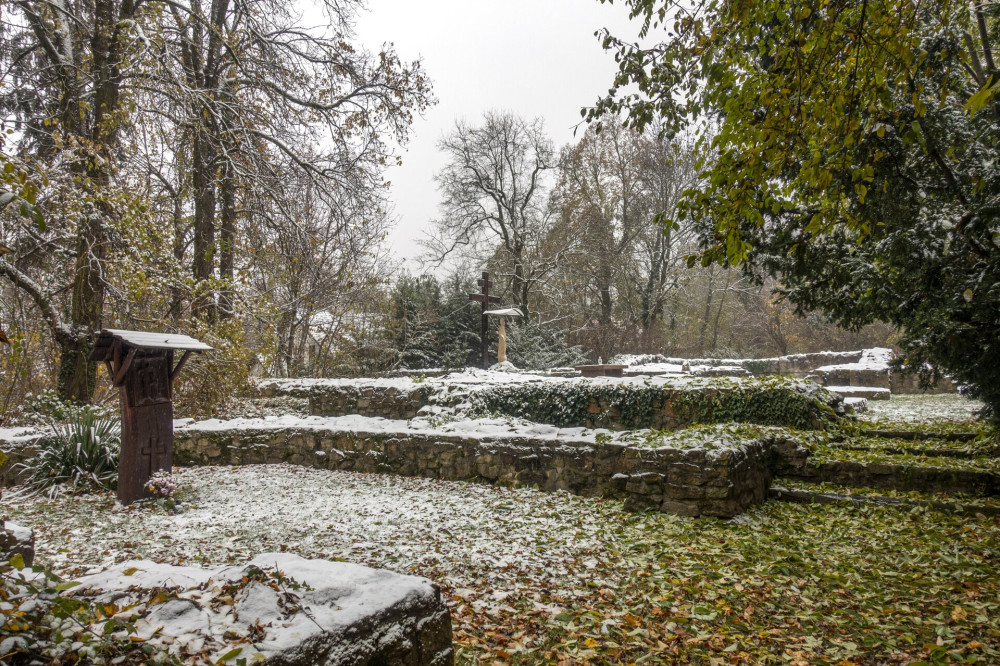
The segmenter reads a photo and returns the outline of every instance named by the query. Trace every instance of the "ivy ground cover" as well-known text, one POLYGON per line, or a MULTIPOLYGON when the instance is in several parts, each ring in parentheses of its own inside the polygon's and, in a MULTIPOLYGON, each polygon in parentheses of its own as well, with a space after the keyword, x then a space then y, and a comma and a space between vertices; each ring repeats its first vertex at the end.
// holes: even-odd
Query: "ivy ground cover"
POLYGON ((240 563, 265 550, 287 550, 309 557, 342 559, 428 577, 441 584, 451 602, 459 664, 696 663, 884 664, 929 663, 998 663, 1000 653, 1000 520, 983 516, 960 517, 941 512, 873 506, 799 505, 769 502, 732 521, 628 513, 617 502, 471 484, 278 466, 180 469, 175 476, 187 495, 185 508, 175 515, 153 507, 116 508, 110 494, 57 499, 4 497, 5 513, 38 531, 39 560, 69 578, 135 557, 180 564, 240 563))

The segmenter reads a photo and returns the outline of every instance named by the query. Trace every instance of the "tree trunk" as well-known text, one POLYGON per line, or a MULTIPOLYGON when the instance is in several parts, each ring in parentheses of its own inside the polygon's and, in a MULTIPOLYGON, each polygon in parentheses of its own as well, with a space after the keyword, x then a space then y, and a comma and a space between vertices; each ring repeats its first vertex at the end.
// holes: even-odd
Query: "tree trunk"
MULTIPOLYGON (((173 214, 172 218, 173 230, 172 253, 178 267, 183 265, 185 245, 184 240, 183 203, 180 193, 172 192, 173 200, 173 214)), ((171 298, 171 303, 168 311, 170 319, 176 322, 181 320, 185 295, 183 288, 175 282, 170 288, 171 298)))
POLYGON ((712 311, 714 273, 714 267, 710 267, 707 289, 707 293, 704 314, 699 334, 699 355, 704 355, 705 341, 712 311))
POLYGON ((663 235, 658 235, 654 246, 650 268, 642 294, 641 309, 641 324, 644 331, 648 331, 653 324, 656 314, 656 301, 655 294, 665 257, 664 249, 665 239, 663 235))
POLYGON ((212 283, 215 264, 215 211, 216 199, 214 169, 211 143, 208 129, 200 126, 196 131, 193 148, 192 180, 195 200, 194 221, 193 275, 195 292, 192 302, 192 315, 208 322, 214 321, 214 287, 212 283))
POLYGON ((93 347, 94 337, 90 335, 82 334, 77 336, 62 339, 58 341, 59 355, 59 370, 57 388, 60 399, 67 402, 87 403, 91 401, 96 387, 96 364, 90 361, 90 354, 93 347))
POLYGON ((519 301, 518 305, 523 312, 525 321, 528 321, 529 313, 529 295, 530 285, 524 275, 524 267, 518 255, 515 260, 512 290, 519 301))
POLYGON ((220 293, 219 303, 220 309, 220 317, 224 319, 232 318, 234 311, 234 293, 233 289, 234 273, 234 247, 236 231, 236 185, 233 165, 227 161, 223 168, 221 187, 222 206, 221 211, 221 236, 219 245, 220 261, 220 277, 223 284, 220 293))
POLYGON ((76 115, 65 129, 89 139, 90 150, 82 156, 77 168, 88 201, 78 233, 69 318, 70 335, 56 340, 60 350, 57 390, 62 400, 90 403, 96 386, 96 365, 89 358, 95 334, 101 329, 106 291, 104 271, 107 259, 106 219, 114 213, 103 201, 103 195, 110 183, 108 164, 118 139, 117 122, 112 117, 119 104, 121 51, 119 30, 124 21, 131 18, 135 10, 132 0, 125 0, 117 11, 113 0, 100 0, 94 4, 90 75, 94 82, 94 100, 85 100, 76 72, 65 75, 60 82, 63 92, 62 109, 76 115), (88 112, 92 114, 89 131, 82 123, 88 112))
POLYGON ((729 285, 729 278, 727 273, 726 282, 722 293, 714 321, 711 351, 715 351, 717 347, 718 335, 721 316, 724 308, 729 285))

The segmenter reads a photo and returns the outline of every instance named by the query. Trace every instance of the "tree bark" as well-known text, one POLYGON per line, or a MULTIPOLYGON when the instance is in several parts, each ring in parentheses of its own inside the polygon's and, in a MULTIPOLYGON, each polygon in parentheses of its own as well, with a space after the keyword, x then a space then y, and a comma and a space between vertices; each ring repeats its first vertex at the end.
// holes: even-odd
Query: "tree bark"
POLYGON ((234 249, 236 230, 236 183, 233 165, 227 161, 223 167, 223 172, 220 190, 222 200, 219 251, 220 257, 219 261, 220 277, 223 284, 219 296, 219 309, 220 319, 230 319, 234 313, 234 292, 233 288, 235 256, 234 249))
POLYGON ((212 278, 214 277, 216 244, 215 227, 216 185, 215 181, 213 151, 210 137, 207 129, 199 125, 194 138, 192 161, 192 181, 194 189, 195 206, 194 215, 194 237, 192 271, 195 293, 192 300, 192 315, 203 320, 210 322, 214 320, 214 304, 212 278))

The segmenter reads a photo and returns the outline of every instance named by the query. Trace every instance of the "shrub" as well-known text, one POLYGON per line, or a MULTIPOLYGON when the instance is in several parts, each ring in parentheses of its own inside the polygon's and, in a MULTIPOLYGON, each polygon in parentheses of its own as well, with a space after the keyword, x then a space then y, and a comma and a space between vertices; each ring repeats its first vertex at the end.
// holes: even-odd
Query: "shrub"
POLYGON ((179 663, 164 654, 157 655, 143 643, 131 640, 135 633, 134 624, 111 618, 119 609, 115 606, 107 605, 99 606, 88 600, 65 595, 66 591, 76 586, 77 582, 64 582, 49 570, 38 565, 26 567, 20 555, 16 555, 9 563, 0 565, 0 657, 5 664, 95 664, 122 663, 132 655, 136 657, 126 663, 152 662, 151 657, 159 657, 159 663, 179 663), (124 639, 112 637, 111 632, 124 632, 124 639))
POLYGON ((17 422, 21 424, 30 426, 37 425, 41 426, 48 425, 54 422, 65 422, 79 418, 83 412, 92 412, 103 417, 110 417, 116 410, 99 405, 85 405, 77 403, 61 401, 55 389, 47 389, 34 394, 30 393, 26 394, 23 403, 19 406, 17 422))
POLYGON ((16 466, 26 472, 26 485, 34 492, 46 491, 50 497, 56 495, 68 485, 74 492, 87 487, 114 488, 117 483, 121 430, 120 422, 117 418, 109 417, 98 409, 84 408, 72 415, 66 423, 53 425, 53 435, 42 440, 38 456, 16 466))
POLYGON ((692 424, 730 422, 785 426, 807 429, 821 428, 836 416, 837 397, 814 384, 777 378, 762 380, 736 380, 722 379, 667 385, 594 383, 588 381, 497 386, 478 391, 470 397, 475 414, 502 414, 563 427, 660 428, 672 421, 672 425, 685 427, 692 424), (664 416, 664 406, 672 405, 670 418, 664 416))
POLYGON ((236 396, 247 393, 250 369, 254 363, 254 356, 239 320, 231 319, 217 323, 213 326, 202 326, 189 331, 191 335, 213 347, 212 351, 194 355, 185 366, 179 385, 175 385, 174 400, 175 417, 207 418, 215 415, 226 408, 236 396))

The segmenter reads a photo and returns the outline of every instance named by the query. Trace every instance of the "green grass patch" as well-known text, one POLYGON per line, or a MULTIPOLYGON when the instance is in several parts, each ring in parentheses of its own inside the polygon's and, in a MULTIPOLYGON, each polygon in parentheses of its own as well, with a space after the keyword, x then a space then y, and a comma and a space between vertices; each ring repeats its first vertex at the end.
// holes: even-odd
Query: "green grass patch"
POLYGON ((977 456, 968 458, 945 456, 937 456, 908 453, 896 454, 874 449, 851 449, 840 446, 836 443, 824 444, 814 442, 807 444, 812 454, 811 459, 817 463, 846 460, 867 463, 883 463, 906 467, 930 467, 951 470, 1000 473, 1000 458, 992 456, 977 456))

